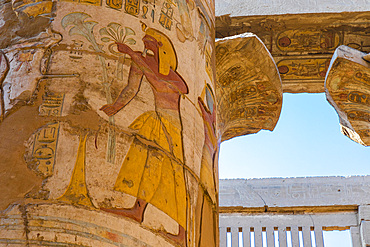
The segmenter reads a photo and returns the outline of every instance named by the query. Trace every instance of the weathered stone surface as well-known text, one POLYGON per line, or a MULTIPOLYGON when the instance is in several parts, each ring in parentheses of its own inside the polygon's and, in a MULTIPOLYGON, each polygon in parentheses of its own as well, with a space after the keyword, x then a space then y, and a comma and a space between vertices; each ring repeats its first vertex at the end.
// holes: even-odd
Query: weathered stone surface
POLYGON ((262 40, 274 58, 280 73, 283 85, 284 92, 297 93, 307 92, 310 93, 317 93, 324 92, 324 82, 326 73, 330 63, 330 60, 336 48, 340 45, 346 45, 364 52, 370 52, 370 37, 368 32, 370 25, 368 21, 370 17, 370 12, 346 12, 342 13, 324 13, 304 14, 282 15, 262 15, 250 16, 248 15, 231 17, 227 15, 216 17, 216 37, 221 38, 248 32, 253 32, 262 40))
POLYGON ((280 178, 258 179, 220 179, 220 207, 243 207, 247 208, 260 207, 289 207, 312 206, 359 205, 370 204, 370 176, 354 176, 350 177, 316 177, 294 178, 280 178))
POLYGON ((0 101, 0 178, 1 182, 0 189, 0 210, 5 209, 11 202, 22 200, 25 194, 34 188, 40 187, 43 180, 28 168, 24 158, 24 145, 32 133, 50 120, 38 116, 37 107, 33 103, 38 100, 33 97, 38 83, 42 76, 40 65, 47 50, 53 45, 60 40, 60 35, 52 32, 50 26, 54 11, 53 7, 56 3, 49 1, 33 3, 27 2, 1 0, 0 5, 0 90, 1 94, 0 101), (46 7, 39 9, 39 14, 30 12, 31 9, 37 9, 41 6, 46 7))
POLYGON ((369 207, 370 199, 370 176, 355 176, 353 177, 323 177, 289 178, 249 179, 220 180, 220 247, 226 247, 231 232, 232 247, 237 247, 238 237, 241 232, 243 236, 244 244, 248 246, 250 240, 249 238, 253 233, 256 246, 262 246, 262 233, 266 232, 267 240, 273 243, 277 233, 280 246, 298 246, 303 242, 307 246, 311 246, 311 238, 315 236, 316 246, 324 246, 323 231, 344 230, 350 230, 353 247, 367 246, 369 242, 369 222, 370 212, 369 207), (289 232, 290 237, 286 238, 289 232))
POLYGON ((215 87, 214 2, 201 0, 158 1, 62 0, 0 0, 0 118, 0 211, 0 244, 47 245, 55 241, 58 245, 107 246, 182 246, 217 245, 218 205, 217 157, 219 142, 217 126, 215 87), (9 230, 9 218, 20 219, 9 230))
POLYGON ((328 101, 335 109, 339 116, 342 133, 356 142, 366 146, 370 146, 370 63, 365 61, 362 57, 367 54, 345 46, 339 46, 333 56, 325 82, 326 96, 328 101))
POLYGON ((333 0, 329 1, 311 0, 310 1, 304 0, 228 0, 220 0, 216 2, 216 16, 224 15, 237 16, 273 15, 290 14, 318 13, 333 12, 342 12, 365 11, 370 11, 370 3, 365 0, 333 0))
POLYGON ((223 141, 237 136, 256 133, 262 129, 273 130, 279 118, 282 104, 282 89, 280 77, 275 64, 270 54, 267 49, 258 37, 253 34, 248 33, 217 40, 216 45, 216 52, 217 84, 216 91, 218 96, 219 118, 219 126, 223 141))

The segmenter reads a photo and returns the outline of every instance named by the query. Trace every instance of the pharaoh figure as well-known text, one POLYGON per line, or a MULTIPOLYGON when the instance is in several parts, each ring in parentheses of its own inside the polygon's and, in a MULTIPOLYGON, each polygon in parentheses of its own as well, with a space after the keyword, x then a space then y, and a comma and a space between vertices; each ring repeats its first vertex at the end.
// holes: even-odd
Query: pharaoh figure
POLYGON ((184 159, 182 139, 182 128, 179 105, 181 95, 189 93, 187 85, 181 76, 176 72, 177 64, 177 57, 173 46, 169 38, 159 31, 149 28, 143 38, 144 52, 134 51, 125 44, 117 43, 118 51, 129 55, 132 60, 128 78, 128 84, 121 92, 113 104, 104 105, 101 109, 109 116, 113 116, 130 102, 138 92, 144 76, 151 86, 154 95, 155 111, 147 111, 140 116, 128 127, 136 131, 134 140, 124 160, 113 190, 129 194, 137 198, 135 205, 131 209, 117 208, 102 208, 106 211, 134 219, 139 222, 143 222, 143 215, 148 202, 168 215, 179 224, 179 232, 177 236, 167 233, 163 235, 181 244, 185 244, 186 226, 187 194, 184 173, 184 159), (152 51, 154 55, 146 54, 148 50, 152 51))
POLYGON ((198 97, 198 103, 201 109, 204 126, 204 133, 205 137, 204 142, 201 162, 200 177, 201 185, 199 189, 196 211, 196 224, 198 233, 196 242, 197 246, 216 246, 217 241, 215 238, 217 230, 216 228, 217 224, 217 213, 216 209, 217 201, 216 202, 217 193, 216 188, 217 188, 215 175, 218 168, 215 166, 217 149, 218 147, 218 141, 216 135, 216 110, 214 97, 210 86, 207 84, 202 94, 203 97, 198 97), (202 98, 205 98, 206 102, 204 102, 202 98))

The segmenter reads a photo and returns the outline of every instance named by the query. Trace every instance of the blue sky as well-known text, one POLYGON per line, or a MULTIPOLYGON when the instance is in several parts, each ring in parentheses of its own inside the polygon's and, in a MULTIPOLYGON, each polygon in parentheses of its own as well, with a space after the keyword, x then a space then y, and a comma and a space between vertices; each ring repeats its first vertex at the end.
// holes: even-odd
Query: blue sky
POLYGON ((252 178, 285 177, 326 176, 370 175, 370 147, 365 147, 349 139, 340 132, 339 119, 334 109, 326 100, 325 94, 292 94, 284 93, 282 110, 280 118, 274 131, 261 131, 256 134, 234 138, 221 144, 219 164, 220 178, 252 178))
MULTIPOLYGON (((330 176, 370 175, 370 147, 365 147, 349 139, 340 132, 339 119, 334 109, 326 100, 325 94, 284 94, 283 96, 283 105, 280 118, 274 131, 261 131, 256 134, 235 138, 222 143, 219 161, 219 171, 220 178, 252 178, 285 177, 330 176)), ((324 232, 325 247, 352 247, 349 231, 334 231, 332 232, 324 232)))

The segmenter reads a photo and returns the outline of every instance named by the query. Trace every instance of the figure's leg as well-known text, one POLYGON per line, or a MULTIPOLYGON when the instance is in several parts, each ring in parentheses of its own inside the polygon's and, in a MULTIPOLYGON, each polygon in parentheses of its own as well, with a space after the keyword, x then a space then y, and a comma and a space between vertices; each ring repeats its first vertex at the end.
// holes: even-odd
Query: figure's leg
POLYGON ((101 208, 102 210, 107 212, 114 213, 114 214, 130 218, 140 223, 144 220, 143 219, 144 212, 148 203, 145 200, 141 199, 137 199, 133 207, 128 209, 120 208, 121 209, 109 208, 101 208))
POLYGON ((162 174, 165 174, 165 176, 162 175, 162 179, 165 178, 169 181, 171 181, 171 186, 159 186, 159 187, 152 201, 158 205, 166 205, 166 207, 163 207, 163 211, 171 217, 177 221, 178 225, 178 234, 176 235, 167 232, 163 230, 159 231, 163 236, 172 241, 182 246, 187 246, 187 236, 185 228, 187 224, 186 216, 187 218, 187 196, 185 180, 184 173, 182 165, 168 158, 164 164, 162 170, 162 174), (174 200, 171 204, 169 199, 167 201, 167 205, 161 202, 169 193, 173 193, 174 200))
POLYGON ((195 228, 196 236, 195 243, 197 247, 199 247, 200 246, 201 234, 202 216, 204 199, 203 191, 200 185, 198 187, 198 193, 196 206, 195 213, 195 228))
POLYGON ((167 238, 180 245, 185 247, 187 246, 186 237, 186 232, 184 228, 180 225, 179 226, 178 234, 176 235, 171 234, 167 232, 161 231, 159 232, 167 238))
POLYGON ((122 216, 131 218, 140 223, 143 221, 143 216, 147 203, 146 198, 142 198, 139 196, 141 189, 142 180, 145 175, 145 168, 148 164, 149 161, 148 152, 149 154, 148 147, 146 146, 136 139, 135 139, 131 145, 130 149, 127 154, 124 161, 121 169, 117 178, 114 188, 115 191, 126 193, 131 195, 137 197, 135 204, 132 208, 101 208, 101 210, 112 213, 122 216))
POLYGON ((214 206, 211 200, 208 196, 204 196, 203 203, 202 211, 201 226, 200 224, 201 230, 201 238, 199 242, 199 247, 216 246, 215 237, 216 234, 215 229, 217 225, 217 222, 215 222, 214 207, 214 206))

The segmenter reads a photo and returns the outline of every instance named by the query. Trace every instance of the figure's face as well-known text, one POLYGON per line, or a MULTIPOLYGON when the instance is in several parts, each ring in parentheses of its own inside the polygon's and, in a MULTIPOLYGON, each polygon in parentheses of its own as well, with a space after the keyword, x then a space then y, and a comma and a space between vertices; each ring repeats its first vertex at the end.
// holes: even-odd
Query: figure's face
POLYGON ((147 34, 142 38, 145 48, 154 52, 158 52, 158 48, 162 46, 162 43, 157 41, 155 38, 147 34))
POLYGON ((213 113, 214 107, 214 100, 211 92, 209 88, 207 86, 206 88, 206 99, 208 108, 211 113, 213 113))

